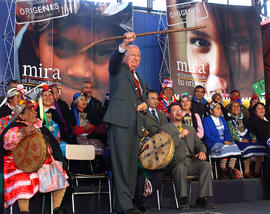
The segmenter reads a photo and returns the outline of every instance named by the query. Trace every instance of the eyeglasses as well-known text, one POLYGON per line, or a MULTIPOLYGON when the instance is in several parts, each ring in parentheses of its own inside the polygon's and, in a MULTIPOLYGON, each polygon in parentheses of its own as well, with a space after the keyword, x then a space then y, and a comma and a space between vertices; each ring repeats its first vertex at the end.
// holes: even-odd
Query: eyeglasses
POLYGON ((182 113, 184 111, 180 110, 173 110, 172 113, 182 113))

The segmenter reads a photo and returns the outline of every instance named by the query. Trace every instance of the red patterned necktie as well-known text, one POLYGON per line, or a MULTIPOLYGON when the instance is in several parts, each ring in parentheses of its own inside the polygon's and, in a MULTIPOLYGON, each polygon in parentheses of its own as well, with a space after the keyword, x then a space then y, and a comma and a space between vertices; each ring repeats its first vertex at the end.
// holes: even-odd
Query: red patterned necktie
POLYGON ((136 77, 135 76, 135 71, 133 70, 131 70, 132 74, 133 74, 134 80, 136 87, 137 88, 138 96, 141 96, 141 91, 140 84, 136 77))

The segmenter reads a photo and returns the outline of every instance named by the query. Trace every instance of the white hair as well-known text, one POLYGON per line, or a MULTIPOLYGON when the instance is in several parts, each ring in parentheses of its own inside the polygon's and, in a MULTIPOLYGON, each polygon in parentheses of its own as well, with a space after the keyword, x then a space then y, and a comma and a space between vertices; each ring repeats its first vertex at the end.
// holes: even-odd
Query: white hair
POLYGON ((128 45, 126 49, 127 51, 126 50, 125 54, 127 57, 128 49, 131 47, 135 47, 140 51, 140 55, 141 53, 140 48, 136 45, 132 44, 130 45, 128 45))

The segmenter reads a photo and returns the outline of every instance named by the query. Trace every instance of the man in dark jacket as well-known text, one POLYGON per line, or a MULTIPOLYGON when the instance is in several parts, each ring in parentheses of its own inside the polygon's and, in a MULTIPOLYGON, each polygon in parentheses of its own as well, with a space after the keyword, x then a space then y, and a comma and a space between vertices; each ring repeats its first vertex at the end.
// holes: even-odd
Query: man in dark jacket
POLYGON ((194 94, 192 100, 192 110, 194 113, 198 113, 200 116, 202 120, 206 115, 207 110, 208 106, 208 101, 204 98, 205 92, 205 88, 203 86, 199 85, 197 85, 194 90, 194 94))
POLYGON ((92 124, 96 126, 98 126, 102 124, 102 121, 104 114, 102 103, 102 102, 93 96, 93 86, 92 82, 88 80, 84 80, 82 83, 82 91, 85 91, 87 96, 86 98, 87 100, 87 113, 88 111, 87 117, 88 121, 92 124))
MULTIPOLYGON (((161 186, 165 177, 165 172, 163 169, 159 170, 151 171, 145 170, 140 167, 139 166, 138 174, 138 178, 136 190, 136 202, 138 206, 141 211, 145 211, 147 208, 147 206, 145 202, 145 197, 152 195, 155 195, 156 192, 161 186), (152 193, 144 194, 146 191, 145 185, 147 182, 152 188, 152 193)), ((147 99, 148 109, 146 112, 146 114, 144 122, 144 128, 149 132, 149 136, 152 136, 160 132, 160 127, 168 123, 168 120, 165 114, 157 109, 157 107, 159 103, 158 97, 158 93, 157 92, 153 90, 149 90, 147 94, 147 99)))
POLYGON ((136 45, 128 45, 135 40, 136 36, 133 32, 124 33, 125 38, 118 48, 114 52, 110 59, 109 67, 110 87, 110 97, 109 104, 103 120, 108 124, 108 142, 111 155, 111 161, 116 193, 116 209, 119 214, 132 213, 139 213, 139 210, 133 208, 133 204, 132 200, 134 196, 135 192, 137 173, 138 145, 142 134, 143 116, 142 112, 147 109, 146 98, 146 86, 144 82, 135 71, 139 65, 141 54, 139 49, 136 45))

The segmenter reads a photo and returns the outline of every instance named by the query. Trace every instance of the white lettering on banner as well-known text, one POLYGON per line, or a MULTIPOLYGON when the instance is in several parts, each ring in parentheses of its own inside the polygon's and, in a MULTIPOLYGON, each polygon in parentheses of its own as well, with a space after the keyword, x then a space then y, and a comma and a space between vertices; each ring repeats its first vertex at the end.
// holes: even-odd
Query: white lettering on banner
POLYGON ((183 61, 176 61, 177 67, 177 71, 180 71, 193 73, 206 74, 204 66, 204 64, 199 64, 199 65, 196 63, 187 62, 183 61))
POLYGON ((190 14, 194 14, 195 16, 195 13, 199 13, 200 11, 200 9, 197 5, 196 8, 181 9, 173 12, 170 12, 169 15, 171 19, 175 18, 184 17, 190 14))
POLYGON ((40 78, 49 79, 48 72, 50 75, 50 73, 52 74, 52 78, 56 80, 56 79, 61 80, 60 74, 60 70, 57 68, 44 68, 43 69, 42 64, 39 64, 40 67, 38 69, 37 67, 33 65, 34 66, 28 65, 23 65, 23 72, 22 77, 29 77, 40 78))
POLYGON ((51 4, 40 6, 34 7, 36 6, 29 8, 20 8, 19 12, 20 12, 21 15, 39 14, 40 14, 52 11, 59 10, 59 6, 58 3, 53 3, 55 4, 51 4))
POLYGON ((67 5, 67 1, 65 0, 16 0, 16 24, 22 24, 31 23, 50 20, 55 18, 64 17, 69 15, 69 11, 67 5))

